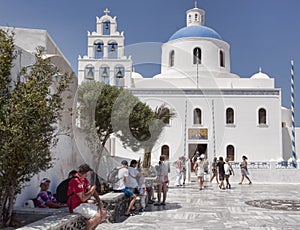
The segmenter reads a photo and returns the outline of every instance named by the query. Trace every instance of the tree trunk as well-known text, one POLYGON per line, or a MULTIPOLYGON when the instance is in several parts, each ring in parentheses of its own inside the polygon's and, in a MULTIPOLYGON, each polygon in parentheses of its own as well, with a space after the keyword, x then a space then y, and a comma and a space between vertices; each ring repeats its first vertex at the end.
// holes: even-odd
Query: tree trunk
POLYGON ((15 188, 12 186, 11 185, 8 189, 7 193, 4 193, 3 199, 1 203, 1 207, 0 218, 1 223, 5 226, 9 226, 11 223, 12 213, 14 204, 15 196, 15 188))
POLYGON ((145 169, 149 169, 151 165, 151 152, 152 148, 150 147, 145 147, 144 153, 144 157, 142 167, 145 169))

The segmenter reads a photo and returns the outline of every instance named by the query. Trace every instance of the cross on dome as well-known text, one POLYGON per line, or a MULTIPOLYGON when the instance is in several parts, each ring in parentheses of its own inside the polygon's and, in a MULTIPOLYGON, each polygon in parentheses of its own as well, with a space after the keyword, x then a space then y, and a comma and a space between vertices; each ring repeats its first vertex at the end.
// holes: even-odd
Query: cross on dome
POLYGON ((107 16, 110 12, 107 7, 104 11, 104 12, 107 16))
POLYGON ((197 8, 197 1, 195 1, 195 8, 197 8))

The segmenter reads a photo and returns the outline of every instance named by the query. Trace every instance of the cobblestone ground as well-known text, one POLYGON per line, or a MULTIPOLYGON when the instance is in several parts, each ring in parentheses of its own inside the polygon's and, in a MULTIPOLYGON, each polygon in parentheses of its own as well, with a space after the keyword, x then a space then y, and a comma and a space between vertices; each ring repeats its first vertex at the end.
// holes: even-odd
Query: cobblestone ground
POLYGON ((181 188, 169 188, 168 198, 166 206, 158 206, 149 205, 144 213, 129 217, 120 223, 110 224, 105 223, 98 226, 97 230, 110 229, 128 229, 130 230, 139 229, 147 230, 154 229, 178 230, 207 229, 300 229, 300 213, 299 209, 300 199, 300 184, 277 185, 259 184, 245 185, 232 184, 232 189, 228 190, 220 190, 216 184, 214 184, 201 191, 197 188, 197 184, 194 182, 181 188))

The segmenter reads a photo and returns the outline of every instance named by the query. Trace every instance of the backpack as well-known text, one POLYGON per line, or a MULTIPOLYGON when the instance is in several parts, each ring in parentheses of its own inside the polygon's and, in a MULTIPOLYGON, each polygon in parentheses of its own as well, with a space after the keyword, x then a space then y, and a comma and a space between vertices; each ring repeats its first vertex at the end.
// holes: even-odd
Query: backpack
POLYGON ((72 195, 74 194, 67 195, 68 187, 70 180, 74 178, 78 178, 77 176, 73 176, 75 177, 68 178, 61 182, 58 186, 56 190, 56 200, 61 203, 67 203, 68 198, 72 195))
POLYGON ((109 183, 113 184, 118 182, 120 179, 118 176, 118 171, 119 173, 120 168, 114 168, 108 175, 107 179, 108 183, 109 183))

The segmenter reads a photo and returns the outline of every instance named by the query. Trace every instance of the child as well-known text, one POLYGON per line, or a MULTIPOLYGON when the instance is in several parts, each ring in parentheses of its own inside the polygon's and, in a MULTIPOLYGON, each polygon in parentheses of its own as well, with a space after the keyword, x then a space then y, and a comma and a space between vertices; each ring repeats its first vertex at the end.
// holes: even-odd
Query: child
POLYGON ((141 209, 138 211, 143 212, 146 206, 147 194, 145 181, 145 177, 141 174, 138 179, 138 189, 141 200, 140 203, 141 201, 141 209))

